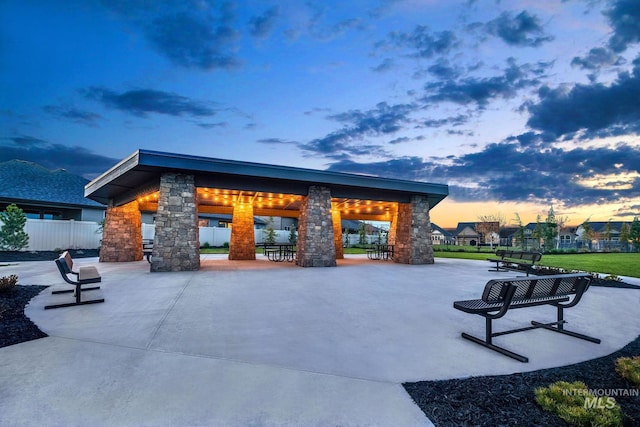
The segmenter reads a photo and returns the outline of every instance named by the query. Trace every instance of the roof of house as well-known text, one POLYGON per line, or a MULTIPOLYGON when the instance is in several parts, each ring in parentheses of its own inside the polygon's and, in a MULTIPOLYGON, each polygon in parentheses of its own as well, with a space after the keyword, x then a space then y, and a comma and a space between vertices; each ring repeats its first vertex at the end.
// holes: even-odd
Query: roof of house
POLYGON ((469 228, 475 232, 476 222, 459 222, 456 229, 455 233, 456 235, 461 233, 465 228, 469 228))
POLYGON ((440 232, 443 236, 449 236, 449 237, 453 236, 453 233, 447 230, 440 227, 434 223, 432 222, 431 224, 432 230, 440 232))
POLYGON ((80 176, 72 174, 63 169, 49 170, 35 163, 21 160, 12 160, 0 163, 0 200, 10 202, 30 204, 64 205, 94 207, 104 207, 103 205, 84 197, 84 187, 90 181, 80 176))

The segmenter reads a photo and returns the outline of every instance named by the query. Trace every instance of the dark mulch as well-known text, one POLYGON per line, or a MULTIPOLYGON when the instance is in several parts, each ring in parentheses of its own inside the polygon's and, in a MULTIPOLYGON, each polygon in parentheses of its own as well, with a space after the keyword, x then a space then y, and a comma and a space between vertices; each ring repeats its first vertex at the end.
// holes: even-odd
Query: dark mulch
MULTIPOLYGON (((558 417, 543 410, 535 403, 534 392, 535 387, 545 387, 556 381, 582 381, 591 389, 613 390, 618 389, 633 390, 634 387, 615 372, 615 360, 620 357, 632 357, 640 355, 640 336, 621 350, 604 357, 568 366, 523 373, 501 376, 474 377, 463 379, 409 383, 404 384, 405 389, 416 403, 436 426, 568 426, 565 422, 558 417)), ((640 426, 640 396, 617 396, 616 399, 626 416, 625 426, 640 426)))
POLYGON ((14 288, 0 293, 0 348, 11 345, 44 337, 48 336, 38 329, 36 325, 28 318, 24 314, 24 308, 32 298, 48 287, 46 286, 26 286, 16 285, 14 288))
MULTIPOLYGON (((50 260, 52 261, 59 257, 62 251, 0 251, 0 262, 36 261, 43 261, 50 260)), ((91 257, 99 257, 99 249, 68 249, 69 252, 73 259, 91 257)))

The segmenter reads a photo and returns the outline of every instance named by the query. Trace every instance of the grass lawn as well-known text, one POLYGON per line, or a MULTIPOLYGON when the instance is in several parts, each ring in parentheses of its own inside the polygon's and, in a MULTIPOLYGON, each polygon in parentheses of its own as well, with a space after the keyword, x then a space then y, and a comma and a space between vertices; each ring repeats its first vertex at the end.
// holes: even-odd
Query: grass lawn
MULTIPOLYGON (((619 276, 640 277, 640 253, 586 253, 582 254, 544 254, 539 265, 561 268, 567 270, 577 270, 619 276)), ((436 246, 435 257, 480 260, 485 260, 494 253, 487 248, 486 251, 478 252, 473 251, 469 252, 438 251, 436 246)), ((228 248, 201 248, 201 254, 224 254, 228 253, 228 248)), ((344 248, 344 254, 365 254, 366 250, 362 248, 344 248)), ((262 253, 262 248, 257 248, 256 253, 262 253)))
MULTIPOLYGON (((640 277, 640 253, 586 253, 582 254, 544 254, 539 264, 545 266, 561 268, 567 270, 575 270, 620 276, 640 277)), ((475 252, 444 252, 436 251, 434 256, 446 258, 457 258, 479 260, 486 260, 492 254, 483 252, 479 253, 475 252)))

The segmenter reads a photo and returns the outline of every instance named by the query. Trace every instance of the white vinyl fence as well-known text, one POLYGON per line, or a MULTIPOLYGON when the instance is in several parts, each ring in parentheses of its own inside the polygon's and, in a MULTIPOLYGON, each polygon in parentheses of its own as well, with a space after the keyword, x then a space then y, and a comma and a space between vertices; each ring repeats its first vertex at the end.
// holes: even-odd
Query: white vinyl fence
MULTIPOLYGON (((29 236, 29 244, 26 250, 33 251, 38 251, 64 249, 99 249, 102 237, 102 233, 98 223, 89 221, 57 220, 27 219, 25 231, 29 236)), ((207 243, 211 246, 223 246, 230 242, 231 228, 207 227, 199 227, 200 246, 207 243)), ((142 239, 153 239, 155 234, 155 225, 142 223, 142 239)), ((277 243, 289 243, 290 232, 285 230, 275 230, 277 243)), ((264 242, 265 238, 265 229, 255 229, 255 240, 257 244, 264 242)), ((357 244, 359 239, 358 234, 349 234, 349 245, 357 244)), ((373 243, 377 241, 377 236, 367 236, 367 243, 373 243)))
POLYGON ((30 251, 35 251, 63 249, 95 249, 99 247, 102 236, 98 223, 86 221, 64 220, 53 220, 27 219, 25 227, 25 231, 29 236, 29 244, 26 249, 30 251))

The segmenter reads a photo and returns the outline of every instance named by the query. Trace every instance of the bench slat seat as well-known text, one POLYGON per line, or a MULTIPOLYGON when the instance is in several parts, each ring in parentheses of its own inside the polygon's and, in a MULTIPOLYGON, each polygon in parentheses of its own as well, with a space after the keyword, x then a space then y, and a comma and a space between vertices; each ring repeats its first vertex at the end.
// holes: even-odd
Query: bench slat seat
POLYGON ((494 337, 538 328, 542 328, 589 341, 595 343, 600 343, 600 339, 570 331, 564 329, 564 317, 563 310, 577 305, 588 288, 591 280, 590 276, 583 274, 560 274, 562 275, 540 276, 523 278, 497 279, 491 280, 486 284, 481 298, 454 302, 453 307, 464 312, 479 315, 485 317, 485 336, 484 340, 463 332, 462 337, 513 358, 522 362, 528 362, 528 358, 496 345, 491 341, 494 337), (511 309, 515 309, 543 305, 551 305, 557 308, 557 320, 551 323, 531 322, 532 326, 493 333, 492 328, 492 321, 501 318, 511 309))

